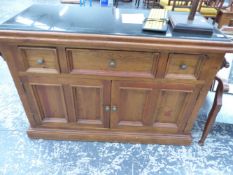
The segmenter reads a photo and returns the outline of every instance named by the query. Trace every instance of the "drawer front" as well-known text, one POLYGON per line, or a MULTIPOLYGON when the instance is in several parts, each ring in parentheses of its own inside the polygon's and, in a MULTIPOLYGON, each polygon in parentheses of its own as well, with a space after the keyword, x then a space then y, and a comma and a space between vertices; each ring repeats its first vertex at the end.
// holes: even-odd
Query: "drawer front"
POLYGON ((229 19, 232 19, 233 17, 233 13, 225 13, 224 16, 229 19))
POLYGON ((169 54, 169 56, 166 68, 165 78, 190 79, 198 79, 201 69, 205 59, 205 57, 204 55, 196 54, 179 54, 173 53, 175 54, 169 54))
POLYGON ((84 74, 101 75, 114 76, 137 77, 142 77, 153 78, 155 77, 158 59, 158 53, 149 52, 127 51, 100 50, 88 49, 68 49, 66 50, 69 62, 70 72, 76 74, 84 74))
POLYGON ((29 72, 48 73, 58 73, 60 69, 59 70, 59 66, 57 58, 57 53, 55 48, 48 48, 30 47, 19 47, 20 52, 22 57, 23 62, 25 71, 29 72))

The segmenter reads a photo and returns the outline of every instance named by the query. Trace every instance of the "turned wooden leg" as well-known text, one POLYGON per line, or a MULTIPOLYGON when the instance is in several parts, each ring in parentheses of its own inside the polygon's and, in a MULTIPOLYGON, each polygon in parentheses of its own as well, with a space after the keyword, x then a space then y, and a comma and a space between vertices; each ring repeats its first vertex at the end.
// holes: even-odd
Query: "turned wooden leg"
POLYGON ((222 106, 222 98, 224 87, 223 88, 223 83, 221 79, 217 77, 215 77, 215 80, 218 81, 218 84, 214 100, 211 110, 208 115, 208 118, 206 123, 204 129, 202 136, 198 143, 200 144, 198 145, 204 145, 204 142, 209 132, 212 127, 214 122, 215 122, 216 117, 222 106))

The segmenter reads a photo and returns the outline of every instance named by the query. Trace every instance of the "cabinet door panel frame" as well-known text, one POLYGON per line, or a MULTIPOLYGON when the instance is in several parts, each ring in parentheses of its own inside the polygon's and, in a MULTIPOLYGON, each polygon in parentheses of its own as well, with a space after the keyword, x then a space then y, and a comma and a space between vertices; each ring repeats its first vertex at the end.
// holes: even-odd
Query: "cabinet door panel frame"
MULTIPOLYGON (((156 109, 156 114, 153 116, 155 116, 153 124, 153 126, 157 128, 161 128, 161 129, 165 127, 173 128, 176 131, 178 131, 180 127, 180 125, 184 122, 183 120, 185 117, 186 112, 187 114, 187 107, 192 98, 192 95, 193 91, 191 90, 186 90, 170 89, 166 88, 168 89, 160 89, 159 92, 158 101, 157 103, 159 104, 156 109), (179 107, 180 110, 175 112, 177 112, 175 119, 172 119, 176 121, 172 122, 159 122, 158 115, 158 114, 160 111, 160 109, 159 108, 164 98, 162 94, 169 93, 184 93, 185 96, 184 99, 181 104, 182 104, 182 107, 179 107)), ((170 109, 167 113, 168 116, 171 115, 172 110, 170 109)), ((164 120, 164 117, 163 118, 164 120)))
MULTIPOLYGON (((121 96, 120 91, 129 89, 129 91, 136 90, 140 90, 144 91, 145 96, 146 100, 147 100, 142 108, 143 111, 142 116, 142 122, 128 121, 120 121, 123 119, 121 115, 120 110, 111 113, 111 123, 110 127, 114 129, 122 129, 150 131, 157 131, 167 133, 167 132, 174 133, 182 133, 186 124, 188 118, 187 116, 191 114, 192 110, 191 108, 195 105, 195 99, 198 95, 200 91, 201 84, 178 83, 170 82, 149 82, 151 83, 135 82, 113 81, 112 86, 112 94, 111 105, 120 108, 122 107, 126 100, 123 97, 121 100, 120 96, 121 96), (174 116, 174 119, 170 118, 167 122, 159 122, 158 117, 159 108, 161 104, 164 105, 162 100, 165 98, 168 98, 164 100, 172 100, 174 96, 174 103, 178 103, 179 107, 177 109, 181 109, 176 112, 176 107, 170 106, 171 113, 169 117, 174 116), (161 93, 168 93, 168 97, 163 97, 161 93), (150 92, 146 94, 145 91, 150 92)), ((135 99, 131 99, 133 104, 135 99)), ((133 119, 130 116, 129 120, 133 119)), ((161 112, 166 112, 165 110, 161 112)), ((172 104, 170 101, 170 105, 172 104)))
MULTIPOLYGON (((112 85, 111 104, 112 106, 116 105, 119 109, 123 106, 122 103, 128 102, 124 99, 123 101, 120 97, 121 97, 120 91, 123 90, 134 91, 137 98, 139 98, 138 102, 139 100, 140 102, 140 97, 144 90, 144 102, 142 105, 141 112, 141 116, 139 117, 135 117, 139 120, 132 119, 135 121, 119 121, 124 118, 122 118, 120 109, 116 112, 112 112, 111 115, 111 119, 110 123, 111 123, 110 127, 113 128, 119 128, 124 129, 122 128, 129 129, 145 129, 152 126, 153 124, 153 118, 149 117, 150 115, 153 111, 153 105, 157 102, 152 100, 153 98, 157 93, 157 92, 153 90, 151 84, 138 82, 120 81, 113 81, 112 85)), ((130 99, 132 103, 137 103, 139 103, 133 100, 135 99, 130 99)), ((139 107, 141 107, 137 104, 135 105, 139 107)), ((139 110, 140 112, 140 109, 136 109, 139 110)))
MULTIPOLYGON (((192 108, 195 104, 195 100, 196 99, 202 86, 201 82, 192 84, 190 83, 182 83, 162 81, 151 82, 131 81, 116 80, 112 81, 106 80, 99 80, 75 78, 65 79, 57 77, 52 79, 53 78, 31 77, 25 77, 29 100, 33 101, 32 109, 34 113, 39 115, 39 125, 46 127, 74 128, 79 129, 83 128, 124 130, 152 132, 171 133, 183 133, 188 117, 192 113, 192 108), (64 119, 56 118, 45 118, 43 114, 43 107, 40 103, 37 91, 36 86, 50 86, 59 88, 65 113, 64 119), (175 103, 179 103, 178 111, 170 104, 171 110, 175 109, 172 113, 171 117, 175 114, 174 119, 171 118, 160 122, 157 117, 158 110, 160 104, 166 103, 161 100, 165 98, 170 101, 173 97, 176 98, 175 103), (109 106, 111 110, 107 112, 103 110, 105 106, 109 106), (168 96, 163 97, 162 93, 168 93, 168 96), (116 111, 112 111, 114 106, 118 108, 116 111), (80 110, 83 115, 79 118, 79 114, 80 110), (91 111, 84 112, 86 109, 91 111), (177 92, 181 94, 176 96, 177 92), (85 101, 86 99, 92 102, 85 101), (96 108, 98 112, 95 112, 96 108)), ((161 112, 165 112, 163 108, 161 112)))
POLYGON ((31 107, 34 112, 34 115, 37 115, 39 119, 38 124, 40 125, 44 123, 66 123, 70 120, 69 119, 67 112, 67 104, 65 98, 63 86, 62 84, 51 82, 52 83, 43 82, 43 81, 39 83, 39 82, 36 81, 24 80, 24 86, 26 87, 28 98, 31 99, 32 103, 31 107), (38 93, 38 89, 36 88, 39 86, 50 87, 54 87, 58 88, 61 96, 61 100, 62 108, 64 114, 64 118, 49 117, 48 115, 46 118, 45 110, 46 110, 42 103, 38 93))
MULTIPOLYGON (((80 127, 96 127, 109 128, 110 115, 110 111, 108 112, 104 111, 104 107, 106 106, 110 106, 110 97, 111 99, 110 93, 111 89, 110 88, 111 81, 99 80, 89 80, 87 81, 83 79, 79 79, 73 82, 69 82, 69 90, 72 97, 72 101, 71 103, 75 110, 74 111, 73 121, 80 127), (78 100, 81 99, 82 101, 85 96, 89 96, 91 94, 85 94, 85 91, 89 91, 90 93, 92 88, 92 91, 96 91, 99 89, 99 97, 97 97, 98 94, 93 94, 97 99, 99 98, 99 106, 98 108, 98 103, 95 98, 96 106, 97 107, 93 107, 99 111, 99 120, 95 119, 89 119, 85 117, 84 118, 80 118, 79 114, 81 113, 80 112, 87 115, 89 113, 94 113, 91 110, 92 107, 90 105, 88 110, 88 106, 84 104, 84 105, 79 103, 78 100), (79 98, 78 96, 77 98, 78 94, 79 92, 79 98)), ((84 103, 88 104, 88 102, 84 103)))

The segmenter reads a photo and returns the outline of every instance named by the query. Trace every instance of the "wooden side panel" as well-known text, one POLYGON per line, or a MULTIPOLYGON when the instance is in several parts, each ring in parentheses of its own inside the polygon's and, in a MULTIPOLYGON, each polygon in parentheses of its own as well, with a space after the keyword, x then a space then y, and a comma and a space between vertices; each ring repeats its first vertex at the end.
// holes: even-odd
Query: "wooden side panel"
POLYGON ((75 121, 76 121, 78 125, 82 126, 105 127, 109 127, 109 119, 110 111, 105 111, 106 106, 110 106, 110 81, 107 81, 90 80, 86 81, 79 81, 70 84, 71 89, 73 98, 73 102, 75 111, 75 121))
POLYGON ((25 89, 22 82, 21 81, 18 72, 18 60, 16 60, 17 56, 17 46, 15 45, 8 45, 5 43, 0 42, 0 51, 2 55, 2 57, 6 60, 13 79, 19 95, 28 119, 31 127, 35 127, 37 126, 39 122, 37 117, 35 117, 30 107, 30 103, 28 100, 26 92, 25 94, 25 89))

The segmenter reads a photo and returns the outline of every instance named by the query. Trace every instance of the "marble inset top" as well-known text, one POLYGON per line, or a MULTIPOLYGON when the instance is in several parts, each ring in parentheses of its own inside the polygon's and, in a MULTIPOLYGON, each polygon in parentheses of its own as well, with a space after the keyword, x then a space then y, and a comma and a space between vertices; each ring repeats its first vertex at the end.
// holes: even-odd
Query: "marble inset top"
POLYGON ((16 30, 29 31, 52 32, 62 32, 71 33, 92 34, 116 35, 125 36, 142 36, 146 37, 169 38, 179 38, 186 39, 218 41, 222 41, 229 42, 230 40, 222 34, 219 30, 215 28, 213 35, 204 35, 192 33, 184 33, 172 32, 170 24, 166 33, 158 32, 147 32, 142 30, 143 22, 147 16, 148 18, 149 10, 133 9, 124 9, 105 7, 81 7, 78 5, 41 5, 37 4, 31 6, 19 14, 0 25, 0 30, 16 30))

